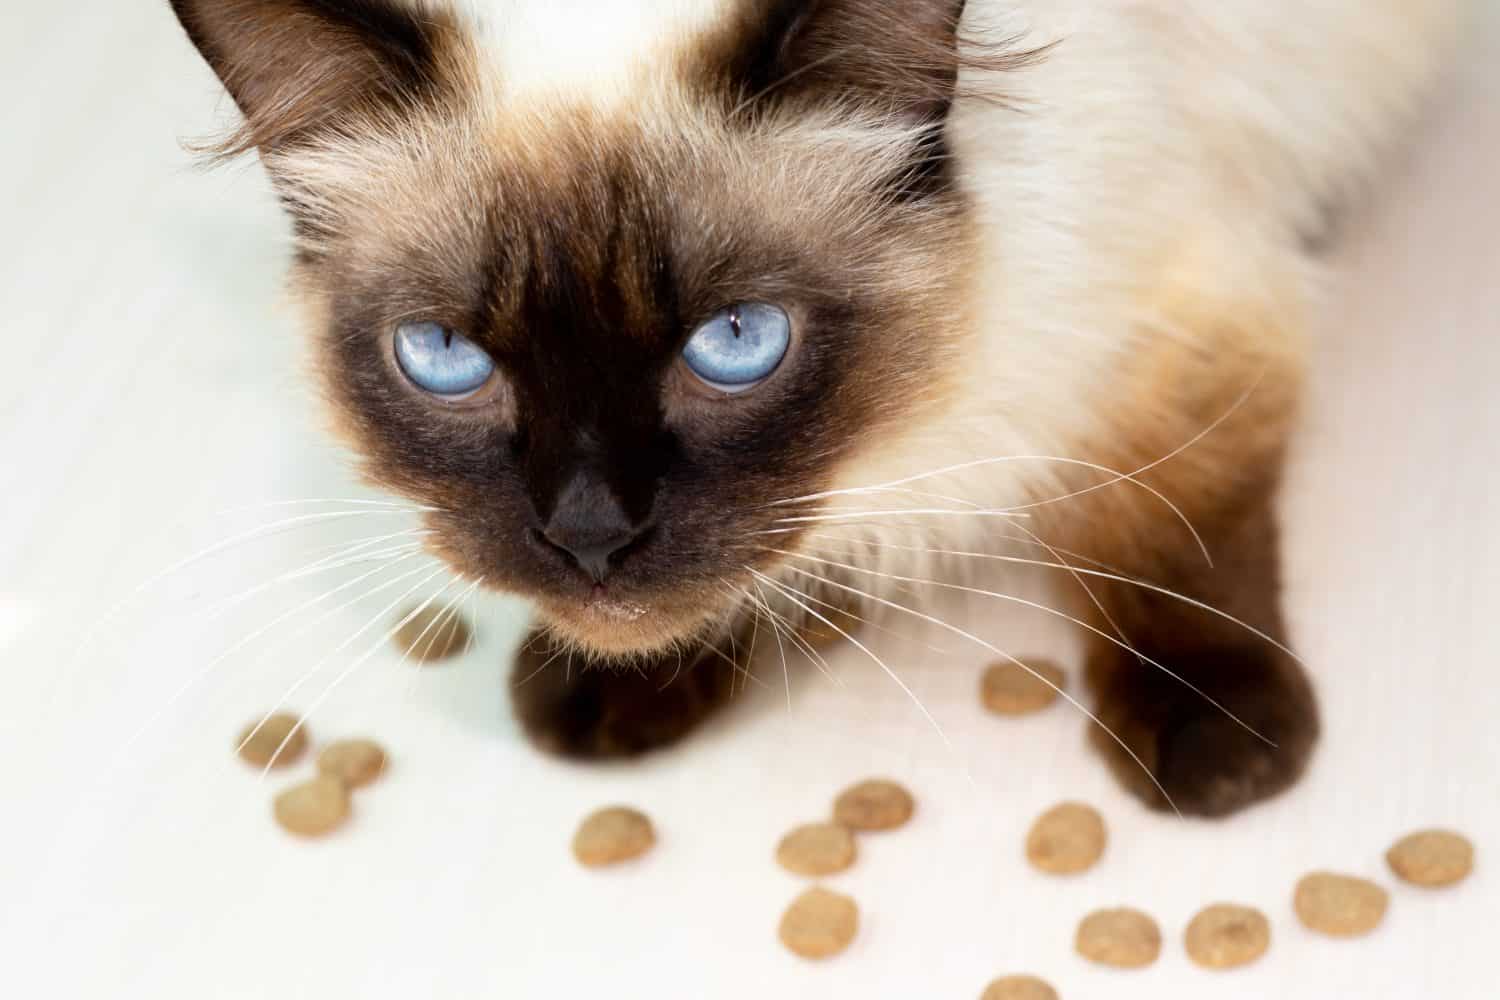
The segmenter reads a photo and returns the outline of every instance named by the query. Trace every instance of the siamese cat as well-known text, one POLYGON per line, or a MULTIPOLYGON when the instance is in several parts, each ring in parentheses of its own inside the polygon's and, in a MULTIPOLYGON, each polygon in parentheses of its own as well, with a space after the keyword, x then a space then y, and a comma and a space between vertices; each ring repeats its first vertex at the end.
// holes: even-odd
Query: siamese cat
POLYGON ((534 602, 539 630, 518 656, 517 714, 542 747, 580 757, 630 756, 677 740, 726 699, 749 621, 802 649, 801 625, 846 631, 852 611, 920 620, 922 595, 946 589, 965 560, 1020 558, 1049 565, 1078 594, 1101 750, 1124 782, 1153 807, 1222 816, 1285 789, 1303 770, 1319 731, 1315 696, 1282 624, 1274 500, 1301 387, 1309 321, 1332 228, 1412 124, 1461 31, 1459 0, 276 0, 170 0, 185 30, 235 100, 244 121, 218 152, 257 152, 295 226, 292 276, 333 411, 372 481, 428 508, 429 547, 459 575, 534 602), (563 649, 589 667, 546 666, 563 649))

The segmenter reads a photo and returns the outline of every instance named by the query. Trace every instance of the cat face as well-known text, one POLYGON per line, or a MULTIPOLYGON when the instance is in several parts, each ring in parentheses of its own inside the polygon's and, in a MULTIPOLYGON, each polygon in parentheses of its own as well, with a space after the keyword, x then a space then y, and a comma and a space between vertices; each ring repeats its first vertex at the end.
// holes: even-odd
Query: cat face
POLYGON ((606 106, 562 93, 514 105, 488 83, 474 33, 459 17, 373 0, 176 0, 177 12, 247 115, 241 143, 258 148, 298 228, 295 281, 315 326, 328 396, 372 480, 431 507, 432 547, 460 573, 532 599, 558 634, 598 653, 646 652, 711 630, 801 534, 795 516, 889 430, 941 403, 944 377, 955 364, 969 230, 964 200, 948 179, 940 133, 957 66, 953 35, 959 4, 791 4, 764 5, 683 43, 668 65, 642 74, 630 100, 606 106), (878 31, 900 6, 908 39, 878 31))

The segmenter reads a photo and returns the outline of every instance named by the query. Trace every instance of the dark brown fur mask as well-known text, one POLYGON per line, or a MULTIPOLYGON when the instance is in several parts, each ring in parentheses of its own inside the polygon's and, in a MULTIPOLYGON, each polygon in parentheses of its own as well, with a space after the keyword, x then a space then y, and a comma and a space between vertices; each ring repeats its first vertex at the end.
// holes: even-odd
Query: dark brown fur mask
POLYGON ((675 48, 665 61, 639 67, 614 103, 557 95, 508 102, 505 82, 486 70, 476 37, 458 14, 386 0, 172 0, 182 23, 237 101, 246 122, 227 150, 257 148, 295 222, 299 246, 294 278, 320 338, 327 391, 375 481, 430 506, 435 549, 461 573, 535 600, 557 633, 599 653, 646 651, 699 635, 721 622, 755 567, 769 568, 768 541, 787 548, 778 502, 825 490, 889 428, 940 405, 961 328, 969 226, 946 162, 941 134, 958 73, 957 0, 838 0, 761 3, 675 48), (705 384, 684 365, 683 347, 702 323, 736 303, 774 303, 791 319, 791 346, 772 375, 752 390, 731 394, 705 384), (414 321, 436 324, 479 345, 496 365, 489 383, 460 402, 435 397, 407 379, 392 347, 397 327, 414 321))

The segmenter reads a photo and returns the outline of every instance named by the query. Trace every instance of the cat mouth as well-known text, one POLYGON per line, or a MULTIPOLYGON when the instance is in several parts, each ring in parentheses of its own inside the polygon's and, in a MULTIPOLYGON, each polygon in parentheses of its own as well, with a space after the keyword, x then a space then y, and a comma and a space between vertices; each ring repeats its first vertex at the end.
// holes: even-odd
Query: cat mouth
POLYGON ((703 631, 705 625, 724 615, 726 608, 687 597, 647 601, 615 592, 607 586, 596 586, 583 598, 542 598, 538 603, 538 611, 552 630, 605 658, 627 658, 658 651, 703 631))
POLYGON ((637 622, 652 612, 649 606, 637 602, 614 597, 605 584, 595 584, 584 606, 584 613, 607 622, 622 623, 637 622))

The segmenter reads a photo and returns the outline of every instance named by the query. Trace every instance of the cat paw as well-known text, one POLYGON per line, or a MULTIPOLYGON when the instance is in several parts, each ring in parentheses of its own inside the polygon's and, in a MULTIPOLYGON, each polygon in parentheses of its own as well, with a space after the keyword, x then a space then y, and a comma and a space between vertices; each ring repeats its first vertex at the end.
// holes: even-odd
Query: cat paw
POLYGON ((1157 669, 1118 652, 1102 654, 1117 661, 1101 670, 1096 663, 1090 670, 1102 678, 1097 716, 1139 760, 1135 759, 1100 727, 1094 727, 1093 739, 1125 786, 1153 808, 1201 817, 1224 817, 1288 789, 1304 772, 1319 729, 1315 700, 1306 678, 1295 661, 1273 647, 1237 646, 1151 657, 1200 688, 1201 694, 1157 669))
POLYGON ((515 714, 531 741, 546 752, 571 759, 602 760, 634 757, 679 742, 728 698, 732 676, 729 666, 706 652, 695 660, 672 655, 630 666, 606 664, 585 665, 577 655, 570 665, 566 654, 556 656, 545 640, 532 635, 517 653, 513 670, 512 699, 515 714))

